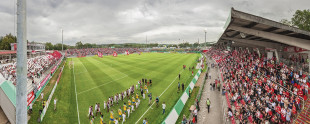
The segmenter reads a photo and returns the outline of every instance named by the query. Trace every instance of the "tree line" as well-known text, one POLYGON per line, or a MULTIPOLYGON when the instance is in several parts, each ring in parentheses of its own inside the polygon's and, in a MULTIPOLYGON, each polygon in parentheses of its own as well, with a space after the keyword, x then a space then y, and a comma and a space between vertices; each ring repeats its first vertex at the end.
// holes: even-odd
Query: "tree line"
POLYGON ((287 25, 299 28, 299 29, 307 31, 310 31, 310 9, 306 9, 304 10, 297 10, 293 16, 290 20, 286 19, 282 19, 280 22, 287 25))
POLYGON ((16 43, 17 39, 15 35, 14 37, 11 33, 9 34, 4 35, 6 36, 0 37, 0 50, 11 50, 11 45, 10 44, 12 43, 16 43))

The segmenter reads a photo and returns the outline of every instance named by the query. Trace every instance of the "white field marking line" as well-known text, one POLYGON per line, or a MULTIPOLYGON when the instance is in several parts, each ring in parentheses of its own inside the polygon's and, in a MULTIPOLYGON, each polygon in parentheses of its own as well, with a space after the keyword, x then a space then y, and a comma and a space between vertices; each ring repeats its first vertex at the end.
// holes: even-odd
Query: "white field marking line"
MULTIPOLYGON (((75 90, 76 100, 77 108, 78 120, 79 124, 80 124, 80 119, 79 115, 78 102, 77 94, 76 85, 75 79, 74 66, 74 62, 73 65, 73 74, 74 78, 75 90)), ((71 59, 71 61, 72 61, 72 60, 71 59)))
MULTIPOLYGON (((82 71, 84 72, 76 73, 78 75, 86 73, 89 73, 89 71, 82 71)), ((109 77, 112 77, 119 74, 112 74, 114 75, 109 75, 109 77)), ((127 74, 123 73, 124 75, 129 76, 127 74)), ((130 71, 126 71, 124 72, 128 72, 130 71)))
MULTIPOLYGON (((96 88, 100 87, 104 85, 106 85, 118 80, 122 79, 126 77, 128 77, 127 73, 126 76, 124 76, 115 80, 113 80, 107 83, 102 84, 92 88, 79 92, 78 95, 89 91, 96 88)), ((82 62, 81 62, 83 66, 87 71, 83 71, 83 72, 87 73, 85 72, 89 72, 88 71, 82 62)), ((154 72, 156 71, 154 70, 148 73, 154 72)), ((142 68, 135 67, 135 68, 140 69, 142 68)))
POLYGON ((97 61, 97 63, 101 64, 99 63, 101 63, 107 66, 108 67, 112 68, 112 69, 125 75, 128 76, 128 75, 116 69, 112 66, 110 66, 106 64, 105 63, 100 61, 96 59, 93 59, 97 61))
MULTIPOLYGON (((107 83, 99 85, 99 86, 94 87, 87 90, 85 90, 81 92, 78 93, 78 96, 80 94, 91 90, 102 86, 113 82, 114 81, 122 79, 126 77, 128 77, 128 75, 125 76, 121 77, 123 78, 119 78, 115 80, 113 80, 107 83)), ((88 72, 87 68, 84 66, 83 62, 81 62, 81 63, 86 71, 87 72, 88 72)))
POLYGON ((87 72, 88 71, 84 71, 82 72, 76 73, 77 75, 82 74, 87 72))
MULTIPOLYGON (((79 92, 78 95, 83 94, 81 93, 87 92, 91 90, 102 86, 105 85, 109 84, 115 81, 122 79, 126 77, 128 77, 128 75, 127 75, 125 76, 124 76, 115 80, 110 81, 107 83, 102 84, 92 88, 79 92)), ((149 73, 155 72, 155 70, 151 71, 149 73)), ((87 68, 83 65, 85 69, 87 68)), ((139 69, 141 68, 136 68, 139 69)), ((129 72, 129 71, 128 70, 128 72, 129 72)))
POLYGON ((126 77, 128 77, 128 75, 127 75, 125 76, 124 76, 115 80, 113 80, 107 83, 102 84, 92 88, 79 92, 78 95, 82 94, 83 93, 87 92, 93 89, 106 85, 118 80, 122 79, 126 77))
MULTIPOLYGON (((166 58, 167 57, 162 57, 156 60, 148 61, 147 62, 143 61, 142 63, 153 62, 154 61, 158 61, 166 58)), ((109 66, 109 65, 102 62, 96 59, 95 60, 97 61, 104 64, 105 65, 112 68, 116 70, 116 69, 111 66, 109 66)), ((86 73, 89 71, 82 71, 84 72, 75 73, 79 75, 80 74, 86 73)), ((146 69, 136 67, 133 68, 137 68, 141 70, 148 70, 146 69)), ((121 64, 116 64, 119 65, 127 65, 124 63, 119 63, 121 64)), ((123 74, 128 76, 128 75, 122 72, 117 70, 118 72, 123 73, 123 74)), ((145 60, 150 60, 148 59, 142 59, 145 60)), ((127 72, 131 72, 129 71, 124 71, 127 72)), ((115 75, 111 75, 110 77, 113 76, 115 75)), ((118 74, 114 74, 116 75, 118 74)))
MULTIPOLYGON (((143 60, 149 60, 149 59, 144 59, 142 60, 143 62, 141 63, 140 64, 149 62, 148 63, 151 63, 156 61, 159 61, 170 57, 161 57, 159 59, 148 61, 145 62, 145 61, 143 61, 143 60)), ((126 63, 121 63, 120 61, 119 64, 116 64, 116 65, 127 65, 127 66, 131 66, 131 67, 137 68, 141 70, 147 70, 148 71, 148 69, 140 68, 139 67, 136 67, 131 65, 127 65, 126 63)), ((118 61, 117 61, 118 62, 118 61)))
MULTIPOLYGON (((155 103, 154 101, 153 104, 142 114, 144 115, 140 115, 142 116, 137 120, 135 124, 137 124, 141 119, 149 110, 155 103)), ((170 84, 162 93, 159 97, 160 97, 164 94, 163 93, 167 92, 166 91, 173 83, 178 77, 177 75, 176 77, 170 84)), ((180 74, 183 73, 183 68, 181 72, 180 73, 180 74)))

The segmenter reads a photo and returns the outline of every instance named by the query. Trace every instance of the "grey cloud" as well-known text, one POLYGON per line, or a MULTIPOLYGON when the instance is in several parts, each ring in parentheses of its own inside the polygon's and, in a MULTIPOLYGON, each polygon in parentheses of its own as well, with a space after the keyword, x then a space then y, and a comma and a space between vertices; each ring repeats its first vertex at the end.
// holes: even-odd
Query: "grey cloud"
MULTIPOLYGON (((184 40, 193 43, 199 40, 204 41, 204 31, 205 27, 208 31, 207 36, 207 42, 215 41, 222 32, 231 7, 233 7, 238 10, 278 21, 284 18, 289 19, 297 9, 308 9, 310 4, 310 0, 300 0, 298 1, 286 0, 195 0, 27 0, 27 19, 28 34, 27 38, 32 41, 60 43, 61 39, 61 29, 64 29, 64 40, 66 44, 74 45, 78 41, 101 44, 102 43, 126 43, 131 42, 140 43, 144 43, 146 35, 151 43, 178 43, 184 40)), ((2 36, 9 33, 13 33, 14 29, 13 15, 14 11, 13 7, 14 1, 5 0, 0 3, 0 34, 2 36)))

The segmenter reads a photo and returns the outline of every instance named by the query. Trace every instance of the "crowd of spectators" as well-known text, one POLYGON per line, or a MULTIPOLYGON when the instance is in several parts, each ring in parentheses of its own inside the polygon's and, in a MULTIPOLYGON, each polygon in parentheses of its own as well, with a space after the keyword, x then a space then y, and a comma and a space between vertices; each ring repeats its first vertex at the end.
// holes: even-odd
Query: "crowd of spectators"
POLYGON ((139 48, 87 48, 85 49, 68 49, 66 53, 68 57, 69 56, 82 56, 97 55, 99 51, 100 52, 104 55, 111 55, 115 52, 119 54, 124 54, 127 50, 130 54, 132 53, 136 53, 143 52, 143 50, 139 48))
MULTIPOLYGON (((61 58, 57 57, 55 57, 51 55, 47 54, 47 55, 38 56, 27 60, 27 80, 33 82, 35 78, 40 78, 42 75, 44 73, 61 58)), ((13 82, 14 85, 16 85, 16 62, 12 63, 9 63, 1 66, 0 69, 0 74, 6 79, 4 80, 9 80, 13 82)))
POLYGON ((297 69, 276 61, 275 57, 269 59, 264 55, 260 56, 254 52, 252 53, 245 50, 222 51, 220 50, 213 49, 207 52, 217 63, 222 72, 223 83, 222 92, 228 94, 229 102, 234 107, 228 108, 228 116, 237 119, 241 123, 290 123, 293 117, 295 117, 298 111, 302 110, 302 101, 307 99, 309 84, 309 80, 310 76, 302 71, 301 69, 297 69))
POLYGON ((152 48, 151 51, 160 51, 167 52, 171 51, 180 52, 189 52, 202 51, 200 49, 194 48, 187 48, 189 49, 185 48, 175 48, 171 49, 169 48, 165 49, 159 48, 152 48))

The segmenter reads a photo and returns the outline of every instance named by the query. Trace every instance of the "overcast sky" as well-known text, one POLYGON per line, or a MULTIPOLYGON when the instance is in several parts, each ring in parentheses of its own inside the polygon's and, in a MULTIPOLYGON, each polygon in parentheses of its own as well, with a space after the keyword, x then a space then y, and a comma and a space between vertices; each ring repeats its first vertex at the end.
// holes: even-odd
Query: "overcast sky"
MULTIPOLYGON (((297 9, 310 9, 310 0, 27 0, 27 39, 31 41, 44 42, 52 42, 53 44, 61 42, 61 29, 64 29, 64 43, 73 45, 78 41, 100 44, 105 43, 145 43, 146 37, 150 43, 176 43, 186 41, 193 43, 199 40, 204 42, 204 29, 207 29, 207 42, 215 41, 223 31, 223 27, 229 14, 231 7, 234 7, 235 9, 277 21, 284 19, 290 19, 297 9)), ((10 33, 14 34, 14 7, 16 0, 1 0, 0 5, 0 36, 10 33)))

